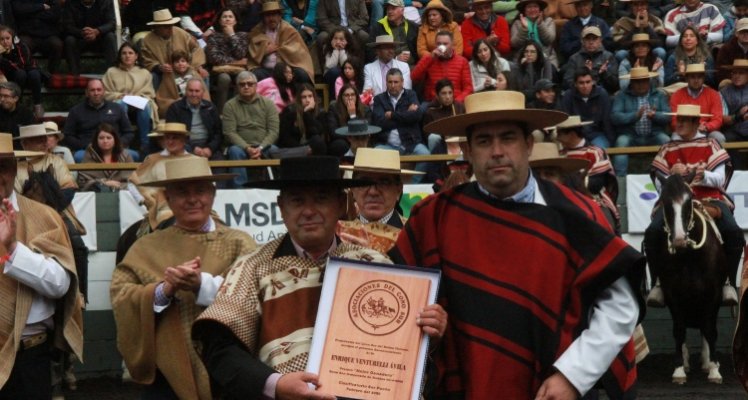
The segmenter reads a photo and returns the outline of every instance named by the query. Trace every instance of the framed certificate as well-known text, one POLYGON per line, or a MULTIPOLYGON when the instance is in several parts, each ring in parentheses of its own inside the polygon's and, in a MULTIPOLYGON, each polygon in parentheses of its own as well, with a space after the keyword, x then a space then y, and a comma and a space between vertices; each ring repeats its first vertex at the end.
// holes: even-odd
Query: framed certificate
POLYGON ((307 368, 307 372, 318 373, 324 392, 333 394, 340 399, 392 400, 419 399, 422 389, 428 346, 428 338, 416 323, 418 312, 427 305, 435 302, 441 275, 440 270, 361 262, 346 259, 330 258, 327 264, 307 368))

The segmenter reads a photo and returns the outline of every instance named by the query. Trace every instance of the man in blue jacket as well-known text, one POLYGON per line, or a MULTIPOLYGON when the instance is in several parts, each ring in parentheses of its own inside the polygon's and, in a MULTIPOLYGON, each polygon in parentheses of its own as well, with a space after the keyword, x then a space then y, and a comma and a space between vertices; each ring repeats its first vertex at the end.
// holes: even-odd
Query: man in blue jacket
MULTIPOLYGON (((423 113, 419 105, 416 93, 412 90, 404 88, 402 72, 396 68, 392 68, 386 73, 387 91, 374 97, 372 116, 372 124, 382 128, 381 132, 373 137, 373 145, 377 148, 391 149, 398 150, 401 155, 430 155, 428 148, 424 145, 420 125, 423 113)), ((415 169, 422 172, 427 170, 427 163, 417 163, 415 169)), ((420 175, 415 175, 413 181, 420 181, 420 175)))
MULTIPOLYGON (((618 136, 615 142, 615 147, 661 145, 669 142, 670 138, 666 132, 666 128, 671 121, 671 116, 665 114, 671 111, 668 100, 664 93, 654 88, 650 79, 659 77, 656 72, 650 72, 647 67, 636 67, 631 69, 630 75, 621 77, 630 79, 629 87, 616 95, 613 101, 611 116, 612 123, 618 136)), ((614 168, 618 176, 625 176, 627 171, 628 155, 616 155, 614 159, 614 168)))

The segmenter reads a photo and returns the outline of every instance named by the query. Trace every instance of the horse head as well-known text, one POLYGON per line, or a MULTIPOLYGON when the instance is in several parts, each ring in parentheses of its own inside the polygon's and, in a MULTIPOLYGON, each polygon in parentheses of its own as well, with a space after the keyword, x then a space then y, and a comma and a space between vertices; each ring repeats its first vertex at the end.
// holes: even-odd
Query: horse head
POLYGON ((694 218, 693 193, 690 187, 686 182, 692 180, 694 172, 685 177, 679 174, 675 174, 665 177, 658 173, 657 178, 661 184, 660 200, 664 211, 665 229, 668 235, 669 248, 671 249, 671 253, 683 251, 687 248, 689 231, 693 228, 694 218))

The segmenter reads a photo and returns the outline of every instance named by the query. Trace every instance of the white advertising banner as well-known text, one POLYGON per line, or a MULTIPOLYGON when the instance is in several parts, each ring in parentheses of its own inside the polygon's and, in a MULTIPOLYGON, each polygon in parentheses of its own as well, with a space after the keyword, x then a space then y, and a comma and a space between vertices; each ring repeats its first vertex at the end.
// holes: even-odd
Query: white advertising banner
MULTIPOLYGON (((655 186, 650 179, 649 175, 628 175, 626 185, 626 201, 628 212, 628 233, 643 233, 649 224, 650 220, 650 214, 654 205, 657 201, 659 197, 657 192, 655 186)), ((735 204, 735 208, 734 215, 739 226, 744 230, 748 229, 748 171, 736 171, 733 175, 728 189, 728 193, 732 198, 735 204)))
MULTIPOLYGON (((279 191, 269 190, 251 189, 253 190, 218 190, 213 209, 228 226, 245 231, 252 236, 258 244, 263 244, 273 240, 286 232, 276 200, 279 191)), ((121 232, 125 231, 130 225, 142 219, 146 212, 145 208, 137 204, 129 192, 120 190, 120 216, 121 232)), ((413 205, 433 192, 431 185, 406 185, 401 203, 405 216, 409 215, 410 209, 413 205)))
POLYGON ((82 238, 89 251, 97 251, 97 237, 96 214, 96 198, 94 192, 79 192, 74 195, 72 202, 73 208, 78 219, 85 228, 87 232, 82 238))

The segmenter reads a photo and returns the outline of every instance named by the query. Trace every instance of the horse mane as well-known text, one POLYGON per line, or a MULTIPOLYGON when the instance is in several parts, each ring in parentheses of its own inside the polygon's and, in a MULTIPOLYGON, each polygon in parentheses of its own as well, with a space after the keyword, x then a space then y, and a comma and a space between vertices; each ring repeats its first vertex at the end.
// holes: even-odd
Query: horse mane
POLYGON ((34 171, 30 169, 28 170, 29 179, 24 183, 21 194, 31 199, 49 206, 59 212, 63 211, 65 202, 62 190, 54 175, 54 169, 51 164, 46 170, 40 171, 34 171))

